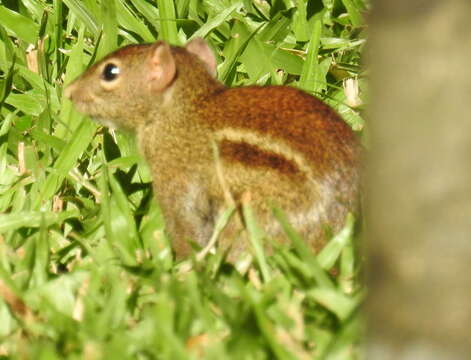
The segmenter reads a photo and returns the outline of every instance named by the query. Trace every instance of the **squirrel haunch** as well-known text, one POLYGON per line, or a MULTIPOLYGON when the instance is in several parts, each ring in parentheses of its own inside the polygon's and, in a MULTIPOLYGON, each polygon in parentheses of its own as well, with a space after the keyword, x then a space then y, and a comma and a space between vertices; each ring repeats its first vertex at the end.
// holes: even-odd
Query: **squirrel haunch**
MULTIPOLYGON (((216 60, 208 45, 201 39, 194 39, 184 47, 171 46, 161 41, 151 44, 127 46, 110 54, 93 66, 66 88, 65 94, 79 110, 106 125, 120 128, 137 133, 140 149, 151 168, 154 190, 165 217, 167 230, 178 259, 187 255, 191 252, 190 240, 204 246, 211 236, 216 219, 227 206, 227 192, 238 205, 244 194, 250 193, 251 203, 258 221, 269 236, 279 241, 286 241, 280 226, 271 214, 271 203, 283 209, 292 225, 297 229, 314 250, 319 250, 324 244, 329 234, 339 231, 343 227, 347 213, 357 211, 359 192, 360 146, 353 132, 331 108, 318 99, 300 90, 285 86, 227 88, 215 79, 216 60), (219 157, 216 161, 212 143, 217 145, 219 157)), ((247 250, 248 244, 240 219, 233 217, 221 236, 218 245, 228 252, 228 261, 235 261, 242 252, 247 250)))

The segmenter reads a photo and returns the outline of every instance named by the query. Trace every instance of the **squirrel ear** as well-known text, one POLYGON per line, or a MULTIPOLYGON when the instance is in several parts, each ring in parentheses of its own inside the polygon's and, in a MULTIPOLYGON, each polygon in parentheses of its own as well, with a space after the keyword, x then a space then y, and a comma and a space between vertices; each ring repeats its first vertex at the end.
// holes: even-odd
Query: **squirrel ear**
POLYGON ((195 55, 201 60, 203 61, 205 65, 211 76, 216 77, 216 70, 217 64, 216 59, 213 52, 208 45, 204 39, 198 37, 193 39, 185 45, 186 50, 195 55))
POLYGON ((153 53, 150 60, 149 72, 149 76, 150 84, 151 88, 156 91, 160 91, 167 87, 171 83, 175 76, 176 70, 175 60, 172 53, 169 45, 165 42, 161 41, 156 43, 153 47, 153 53))

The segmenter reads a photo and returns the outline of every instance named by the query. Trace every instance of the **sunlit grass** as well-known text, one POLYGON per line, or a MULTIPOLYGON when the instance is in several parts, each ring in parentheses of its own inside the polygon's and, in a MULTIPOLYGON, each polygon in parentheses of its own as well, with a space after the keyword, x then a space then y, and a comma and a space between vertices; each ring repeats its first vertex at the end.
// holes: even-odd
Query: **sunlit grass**
MULTIPOLYGON (((357 274, 361 264, 353 245, 351 222, 317 257, 307 250, 278 210, 276 214, 294 242, 294 250, 279 248, 271 257, 257 251, 248 273, 242 274, 221 261, 223 254, 207 255, 203 261, 175 264, 163 230, 163 219, 151 193, 149 170, 136 151, 135 140, 118 131, 112 132, 75 113, 69 101, 62 100, 62 87, 100 57, 122 45, 164 39, 181 45, 194 36, 205 37, 217 54, 219 79, 231 87, 252 84, 291 84, 319 96, 335 108, 356 131, 364 128, 355 88, 365 91, 360 66, 360 54, 364 41, 362 24, 363 0, 282 1, 208 1, 109 1, 87 0, 23 1, 4 1, 0 13, 0 355, 9 358, 62 359, 66 358, 89 359, 111 358, 166 359, 194 358, 215 359, 358 359, 362 325, 357 312, 363 293, 357 274), (353 90, 346 94, 343 83, 353 78, 353 90)), ((249 229, 257 229, 250 210, 245 214, 249 229)))

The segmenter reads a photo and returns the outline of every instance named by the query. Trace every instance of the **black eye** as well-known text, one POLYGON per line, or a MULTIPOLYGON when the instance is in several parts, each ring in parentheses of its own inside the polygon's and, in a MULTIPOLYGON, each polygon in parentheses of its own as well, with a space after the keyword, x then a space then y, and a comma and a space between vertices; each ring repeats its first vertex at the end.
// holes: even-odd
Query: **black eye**
POLYGON ((107 81, 111 81, 115 80, 118 76, 120 72, 120 70, 118 66, 112 63, 108 63, 104 68, 102 74, 102 78, 107 81))

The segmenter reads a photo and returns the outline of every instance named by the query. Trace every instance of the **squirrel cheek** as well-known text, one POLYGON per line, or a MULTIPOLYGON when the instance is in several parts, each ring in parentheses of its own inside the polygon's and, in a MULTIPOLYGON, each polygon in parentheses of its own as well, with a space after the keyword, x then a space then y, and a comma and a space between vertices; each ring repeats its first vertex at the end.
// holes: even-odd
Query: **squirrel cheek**
POLYGON ((112 81, 112 82, 104 80, 100 80, 100 85, 101 89, 107 92, 113 91, 119 88, 121 82, 120 79, 119 79, 112 81))

